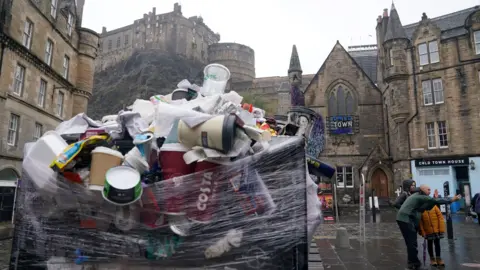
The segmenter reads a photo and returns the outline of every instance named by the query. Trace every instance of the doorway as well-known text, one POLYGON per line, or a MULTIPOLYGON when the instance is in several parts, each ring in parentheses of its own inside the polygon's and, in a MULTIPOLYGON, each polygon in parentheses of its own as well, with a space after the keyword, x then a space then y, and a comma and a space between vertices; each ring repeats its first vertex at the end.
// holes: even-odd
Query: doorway
POLYGON ((466 197, 471 198, 470 184, 469 179, 469 167, 467 166, 456 166, 458 167, 453 167, 455 172, 456 184, 455 191, 451 192, 451 196, 452 196, 456 194, 460 194, 462 195, 462 199, 460 201, 460 207, 461 209, 465 209, 465 199, 466 197), (465 194, 466 190, 469 194, 465 194), (467 190, 465 186, 468 186, 467 190))
POLYGON ((378 168, 373 172, 371 180, 371 186, 372 190, 375 190, 375 195, 380 198, 387 198, 389 197, 388 192, 388 178, 386 174, 382 169, 378 168))

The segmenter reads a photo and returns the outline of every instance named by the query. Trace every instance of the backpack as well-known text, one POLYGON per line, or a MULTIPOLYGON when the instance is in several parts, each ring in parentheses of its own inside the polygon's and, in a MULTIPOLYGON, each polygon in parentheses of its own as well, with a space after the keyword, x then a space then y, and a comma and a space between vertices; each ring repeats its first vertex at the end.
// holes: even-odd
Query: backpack
POLYGON ((477 196, 474 207, 474 212, 479 213, 480 213, 480 195, 478 196, 477 196))

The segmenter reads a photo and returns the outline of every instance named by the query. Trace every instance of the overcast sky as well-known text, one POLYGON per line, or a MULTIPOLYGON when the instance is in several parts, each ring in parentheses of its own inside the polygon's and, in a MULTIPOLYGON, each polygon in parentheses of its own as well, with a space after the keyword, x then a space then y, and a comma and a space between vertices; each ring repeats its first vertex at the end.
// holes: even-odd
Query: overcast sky
MULTIPOLYGON (((83 26, 101 32, 102 26, 106 26, 108 31, 130 24, 136 19, 142 18, 144 13, 150 12, 154 6, 158 14, 172 11, 175 2, 182 4, 182 12, 185 17, 200 15, 204 18, 204 22, 215 32, 221 33, 221 42, 236 42, 249 46, 255 50, 256 77, 275 76, 283 76, 287 74, 292 45, 296 43, 304 75, 316 73, 338 39, 345 46, 376 43, 375 30, 377 16, 382 14, 384 8, 390 8, 392 2, 388 0, 228 0, 185 0, 181 1, 169 0, 86 0, 84 13, 83 26)), ((432 18, 480 4, 480 0, 395 0, 395 6, 404 25, 420 21, 423 12, 432 18)))

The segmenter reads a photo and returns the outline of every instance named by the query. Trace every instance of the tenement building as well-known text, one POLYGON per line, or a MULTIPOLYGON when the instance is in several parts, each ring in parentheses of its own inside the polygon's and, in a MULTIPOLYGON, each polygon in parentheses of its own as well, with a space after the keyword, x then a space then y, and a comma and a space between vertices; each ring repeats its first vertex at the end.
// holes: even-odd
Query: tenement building
POLYGON ((306 105, 323 116, 325 123, 325 144, 320 159, 337 168, 336 179, 339 202, 346 193, 354 200, 358 202, 358 192, 362 173, 365 177, 367 194, 373 191, 382 199, 394 198, 403 179, 413 178, 420 184, 427 184, 443 193, 443 185, 446 181, 451 193, 460 192, 466 196, 480 192, 480 182, 476 181, 480 174, 477 168, 480 162, 480 109, 480 7, 475 7, 430 19, 424 12, 416 24, 402 25, 397 9, 393 4, 389 14, 387 9, 377 19, 377 43, 374 50, 357 47, 346 50, 337 42, 332 51, 304 91, 306 105))
POLYGON ((448 182, 451 195, 459 191, 466 196, 480 192, 479 172, 475 165, 480 163, 480 121, 480 95, 478 90, 480 86, 480 10, 478 6, 449 14, 436 18, 429 18, 425 12, 418 23, 402 25, 397 9, 393 5, 390 15, 377 18, 377 38, 379 49, 379 63, 378 68, 379 88, 382 92, 385 114, 384 118, 387 152, 391 157, 394 176, 393 186, 388 187, 390 195, 399 187, 402 179, 412 177, 420 184, 427 184, 442 194, 444 182, 448 182))
POLYGON ((92 94, 94 63, 97 51, 99 38, 96 32, 81 27, 84 0, 61 1, 57 0, 37 1, 23 0, 1 1, 0 34, 1 49, 0 54, 0 135, 0 214, 0 220, 8 219, 10 207, 7 202, 11 197, 14 188, 8 189, 3 187, 15 187, 15 181, 21 172, 21 163, 24 144, 38 139, 45 131, 53 129, 62 121, 86 110, 88 101, 92 94))

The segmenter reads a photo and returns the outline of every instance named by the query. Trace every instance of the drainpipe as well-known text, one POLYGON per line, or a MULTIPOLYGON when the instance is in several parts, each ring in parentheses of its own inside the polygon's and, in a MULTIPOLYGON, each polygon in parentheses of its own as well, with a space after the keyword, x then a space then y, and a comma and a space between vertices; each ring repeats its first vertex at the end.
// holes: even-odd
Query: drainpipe
POLYGON ((3 61, 4 56, 5 44, 3 43, 1 44, 0 55, 0 74, 2 73, 3 61))
POLYGON ((390 137, 389 126, 389 115, 388 106, 389 105, 385 104, 386 112, 386 116, 385 114, 386 120, 387 131, 386 129, 387 134, 386 138, 387 146, 388 156, 391 157, 391 151, 390 140, 389 135, 390 137))
POLYGON ((408 144, 409 158, 411 158, 411 140, 409 130, 409 125, 414 118, 418 115, 418 101, 417 92, 418 94, 417 83, 416 63, 415 52, 415 46, 411 46, 410 48, 412 63, 412 67, 414 90, 415 111, 415 112, 407 121, 406 127, 408 136, 408 144))

